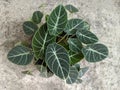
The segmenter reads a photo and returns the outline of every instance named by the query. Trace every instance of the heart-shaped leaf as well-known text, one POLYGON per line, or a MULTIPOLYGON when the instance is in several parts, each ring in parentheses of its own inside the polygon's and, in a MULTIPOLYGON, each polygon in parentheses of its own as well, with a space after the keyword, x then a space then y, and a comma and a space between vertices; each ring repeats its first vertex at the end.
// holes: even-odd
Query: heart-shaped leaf
POLYGON ((78 53, 81 52, 82 46, 81 42, 76 38, 69 38, 67 42, 68 42, 69 46, 69 49, 74 52, 78 53))
POLYGON ((78 72, 76 68, 74 67, 70 67, 70 71, 68 76, 66 80, 66 83, 71 84, 75 83, 78 77, 78 72))
POLYGON ((49 43, 50 43, 54 42, 55 38, 54 36, 49 35, 48 31, 47 30, 47 24, 45 23, 46 24, 42 25, 40 29, 36 31, 36 32, 33 37, 32 42, 32 46, 34 53, 36 59, 40 59, 38 58, 42 59, 43 59, 43 58, 45 55, 45 49, 49 43))
POLYGON ((68 4, 70 5, 66 5, 65 8, 71 13, 79 12, 78 11, 78 9, 72 5, 68 4))
POLYGON ((40 23, 43 16, 43 13, 39 11, 35 11, 33 14, 32 19, 32 21, 36 23, 37 24, 39 24, 40 23))
POLYGON ((91 32, 87 30, 78 30, 76 33, 77 38, 82 42, 86 44, 92 44, 98 42, 98 37, 97 39, 96 35, 91 32))
POLYGON ((108 50, 106 46, 102 44, 92 44, 94 45, 89 45, 83 48, 82 51, 83 54, 85 58, 88 62, 96 62, 100 61, 104 59, 108 56, 108 50))
POLYGON ((81 19, 70 19, 67 23, 65 29, 64 30, 68 35, 72 35, 76 33, 77 30, 82 30, 80 29, 89 30, 90 29, 90 25, 86 22, 81 19))
POLYGON ((75 53, 71 51, 69 53, 70 60, 70 64, 73 65, 77 63, 83 59, 84 57, 82 53, 83 52, 75 53))
POLYGON ((23 29, 26 35, 33 35, 34 34, 37 29, 38 31, 38 26, 32 22, 31 21, 27 21, 23 23, 23 29))
POLYGON ((64 7, 62 6, 64 5, 60 5, 56 7, 52 12, 49 17, 47 21, 48 29, 48 30, 50 34, 51 35, 58 36, 58 34, 60 34, 64 29, 67 22, 67 13, 64 7))
POLYGON ((29 49, 21 45, 15 47, 11 50, 10 50, 7 56, 10 62, 11 61, 13 63, 20 65, 25 65, 29 64, 32 60, 33 59, 33 55, 29 49))
POLYGON ((45 61, 50 70, 54 73, 59 77, 62 79, 64 79, 68 76, 69 72, 69 65, 70 67, 69 62, 69 58, 68 54, 64 48, 63 46, 62 48, 62 46, 55 43, 51 44, 50 43, 47 47, 45 58, 45 61))
POLYGON ((88 71, 89 67, 83 67, 85 68, 80 68, 79 74, 79 78, 80 78, 88 71))

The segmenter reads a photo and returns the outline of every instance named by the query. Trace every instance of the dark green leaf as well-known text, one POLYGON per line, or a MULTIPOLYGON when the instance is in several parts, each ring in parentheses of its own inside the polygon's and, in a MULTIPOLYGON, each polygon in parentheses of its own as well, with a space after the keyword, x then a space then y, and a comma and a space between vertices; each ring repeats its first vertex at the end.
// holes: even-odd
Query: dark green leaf
POLYGON ((83 56, 82 52, 76 53, 70 51, 69 53, 70 61, 71 65, 73 65, 77 63, 85 57, 83 56))
POLYGON ((32 18, 33 22, 36 22, 34 23, 39 24, 40 23, 43 16, 43 13, 39 11, 35 11, 33 14, 32 18))
POLYGON ((27 48, 23 46, 19 46, 21 45, 15 47, 11 50, 10 50, 7 56, 10 62, 11 61, 13 63, 20 65, 25 65, 29 64, 32 60, 33 59, 33 55, 28 48, 27 48))
POLYGON ((69 49, 74 52, 78 53, 81 52, 82 46, 81 42, 76 38, 69 38, 67 42, 68 42, 69 46, 69 49))
POLYGON ((31 21, 27 21, 23 23, 23 29, 26 35, 33 35, 34 34, 37 29, 38 31, 38 26, 32 22, 31 21))
POLYGON ((63 42, 58 43, 63 46, 66 50, 69 50, 69 45, 68 45, 63 42))
POLYGON ((80 29, 89 30, 90 29, 90 25, 86 22, 81 19, 70 19, 67 23, 67 24, 64 30, 68 35, 72 35, 76 33, 77 30, 82 30, 80 29))
POLYGON ((51 44, 50 43, 47 47, 45 58, 45 61, 50 70, 54 73, 59 77, 62 79, 63 79, 67 78, 69 71, 69 65, 70 67, 69 62, 69 58, 68 54, 64 48, 62 46, 55 43, 51 44))
POLYGON ((65 8, 71 13, 79 12, 78 11, 78 9, 72 5, 66 5, 65 8))
POLYGON ((50 34, 51 35, 58 36, 58 34, 60 34, 64 29, 67 22, 67 13, 64 7, 62 6, 64 5, 60 5, 58 6, 54 9, 50 15, 49 19, 47 20, 48 30, 50 34))
POLYGON ((82 49, 82 52, 85 57, 85 59, 89 62, 96 62, 100 61, 104 59, 108 56, 108 50, 106 46, 102 44, 92 44, 94 45, 89 45, 82 49))
POLYGON ((70 71, 68 76, 66 80, 66 83, 71 84, 75 83, 78 77, 78 72, 76 68, 74 67, 70 67, 70 71))
POLYGON ((88 71, 89 67, 83 67, 85 68, 81 68, 79 72, 79 78, 80 78, 88 71))
POLYGON ((77 38, 82 42, 86 44, 92 44, 98 42, 98 37, 97 39, 96 35, 91 32, 87 30, 78 30, 76 33, 77 38))
POLYGON ((36 32, 33 37, 32 42, 32 46, 34 53, 34 54, 37 60, 38 59, 40 58, 41 60, 45 55, 45 50, 48 44, 54 42, 55 38, 54 36, 49 35, 48 31, 47 30, 47 24, 45 23, 46 24, 42 25, 40 29, 36 31, 36 32))

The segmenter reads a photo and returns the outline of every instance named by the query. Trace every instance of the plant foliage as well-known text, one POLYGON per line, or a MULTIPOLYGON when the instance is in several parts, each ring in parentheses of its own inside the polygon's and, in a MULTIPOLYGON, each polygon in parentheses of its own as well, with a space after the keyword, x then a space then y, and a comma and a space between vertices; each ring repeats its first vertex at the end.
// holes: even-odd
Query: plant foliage
MULTIPOLYGON (((78 83, 82 83, 81 77, 87 72, 89 67, 87 67, 81 68, 79 64, 84 58, 89 62, 94 63, 100 61, 104 59, 108 56, 108 50, 106 46, 102 44, 98 43, 98 39, 96 35, 90 31, 90 26, 87 22, 82 19, 77 18, 69 19, 68 20, 67 10, 71 13, 79 12, 78 11, 78 9, 72 5, 68 5, 64 6, 62 5, 58 5, 51 13, 50 15, 46 15, 44 24, 40 23, 43 17, 43 13, 39 11, 35 11, 32 16, 32 21, 25 21, 23 24, 23 29, 26 35, 29 35, 32 39, 28 48, 27 46, 21 44, 16 46, 12 49, 9 52, 7 56, 9 60, 10 61, 15 64, 21 65, 25 65, 30 64, 32 60, 34 64, 40 72, 40 76, 45 77, 50 77, 54 74, 60 78, 65 80, 68 84, 78 83)), ((28 74, 28 71, 23 72, 28 74)))

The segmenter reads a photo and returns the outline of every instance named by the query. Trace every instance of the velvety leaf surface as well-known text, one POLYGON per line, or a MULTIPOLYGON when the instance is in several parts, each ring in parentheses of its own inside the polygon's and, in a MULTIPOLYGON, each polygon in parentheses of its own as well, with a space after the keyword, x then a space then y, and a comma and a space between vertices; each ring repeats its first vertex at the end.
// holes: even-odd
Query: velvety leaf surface
POLYGON ((11 50, 10 50, 7 56, 10 62, 11 61, 13 63, 20 65, 25 65, 29 64, 32 60, 33 59, 33 55, 29 49, 21 45, 15 47, 11 50))
POLYGON ((78 30, 76 33, 76 35, 79 40, 80 41, 86 44, 92 44, 98 42, 98 39, 96 35, 91 32, 87 30, 78 30))
POLYGON ((45 50, 48 44, 54 42, 54 38, 55 40, 54 36, 49 35, 48 31, 47 30, 47 24, 45 23, 46 24, 42 25, 40 29, 36 31, 36 32, 33 37, 32 42, 32 49, 33 47, 34 54, 37 60, 38 59, 40 58, 41 60, 45 55, 45 50))
POLYGON ((71 13, 79 12, 78 11, 78 9, 72 5, 68 4, 70 5, 66 5, 65 8, 71 13))
POLYGON ((75 34, 77 30, 82 30, 80 29, 89 30, 90 29, 90 25, 86 22, 81 19, 70 19, 67 23, 66 27, 65 27, 64 31, 69 35, 75 34))
POLYGON ((69 46, 69 49, 74 52, 78 53, 81 52, 82 46, 81 42, 76 38, 69 38, 67 42, 68 42, 69 46))
POLYGON ((32 19, 32 21, 36 23, 37 24, 39 24, 40 23, 43 16, 43 13, 39 11, 35 11, 33 14, 32 19))
POLYGON ((69 65, 70 67, 69 62, 69 58, 68 54, 64 48, 62 46, 55 43, 51 44, 50 43, 47 47, 45 58, 45 61, 50 70, 54 73, 59 77, 62 79, 63 79, 67 78, 69 71, 69 65))
POLYGON ((50 34, 51 35, 58 36, 58 34, 60 34, 64 29, 67 22, 67 13, 63 5, 60 5, 58 6, 54 9, 50 15, 48 20, 47 21, 48 30, 50 34))
POLYGON ((75 83, 78 77, 78 72, 76 68, 74 67, 70 67, 70 71, 68 77, 67 76, 66 82, 67 84, 71 84, 75 83))
POLYGON ((85 58, 88 62, 96 62, 100 61, 104 59, 108 56, 108 50, 106 46, 102 44, 92 44, 94 45, 89 45, 83 48, 82 51, 83 54, 85 58))
POLYGON ((26 35, 33 35, 35 32, 36 31, 38 30, 38 26, 32 22, 31 21, 27 21, 23 23, 23 29, 26 35))

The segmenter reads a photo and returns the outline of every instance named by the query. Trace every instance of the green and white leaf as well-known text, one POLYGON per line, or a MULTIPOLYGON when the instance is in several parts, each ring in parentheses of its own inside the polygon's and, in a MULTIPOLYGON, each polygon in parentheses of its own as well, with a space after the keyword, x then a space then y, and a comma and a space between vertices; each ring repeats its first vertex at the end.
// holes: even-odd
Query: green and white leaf
POLYGON ((65 48, 60 45, 55 43, 51 44, 50 43, 47 47, 45 58, 45 61, 50 70, 56 75, 62 79, 68 78, 67 77, 69 73, 69 69, 70 63, 69 65, 70 61, 69 63, 69 57, 67 51, 64 49, 65 48))
POLYGON ((21 45, 15 47, 11 50, 10 50, 7 56, 7 57, 9 60, 10 61, 15 64, 21 65, 25 65, 29 64, 32 60, 33 59, 33 55, 29 49, 21 45))
POLYGON ((81 51, 79 53, 75 53, 71 51, 69 51, 70 63, 72 65, 76 64, 77 63, 83 59, 84 57, 81 51))
POLYGON ((70 71, 68 76, 66 80, 67 85, 68 84, 72 84, 75 83, 78 77, 78 70, 74 67, 70 67, 70 71))
POLYGON ((45 24, 47 23, 43 24, 39 30, 37 30, 33 37, 32 42, 32 46, 34 53, 36 59, 43 59, 43 58, 45 55, 45 50, 48 44, 54 42, 55 38, 54 36, 49 35, 48 31, 47 30, 47 24, 45 24))
POLYGON ((80 41, 86 44, 92 44, 98 42, 98 39, 96 35, 91 32, 87 30, 78 30, 76 33, 76 35, 79 40, 80 41))
POLYGON ((79 74, 79 78, 80 78, 88 71, 89 67, 83 67, 85 68, 80 68, 79 74))
POLYGON ((50 34, 51 35, 58 36, 58 34, 60 34, 64 29, 66 25, 67 21, 67 13, 63 5, 60 5, 56 7, 52 12, 49 17, 47 21, 48 30, 50 34))
POLYGON ((65 8, 71 13, 79 12, 78 11, 78 9, 72 5, 68 4, 70 5, 66 5, 65 8))
POLYGON ((35 11, 33 14, 32 19, 32 21, 36 23, 37 24, 39 24, 40 23, 43 16, 43 13, 39 11, 35 11))
POLYGON ((74 52, 78 53, 81 52, 82 47, 82 43, 76 38, 69 38, 67 42, 68 42, 69 46, 69 49, 74 52))
POLYGON ((38 26, 37 25, 30 21, 27 21, 23 23, 23 29, 26 35, 32 35, 38 30, 38 26))
POLYGON ((83 54, 85 58, 88 62, 96 62, 100 61, 104 59, 108 56, 108 49, 105 45, 101 44, 92 44, 94 45, 89 45, 83 48, 82 51, 83 54))
POLYGON ((70 19, 67 23, 65 29, 64 30, 68 35, 72 35, 76 33, 77 30, 82 30, 80 29, 89 30, 90 29, 90 25, 85 21, 84 21, 81 19, 70 19))

